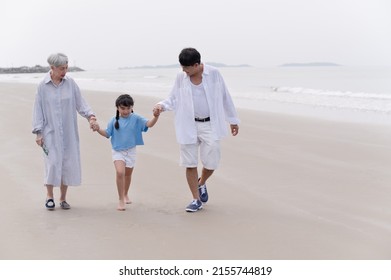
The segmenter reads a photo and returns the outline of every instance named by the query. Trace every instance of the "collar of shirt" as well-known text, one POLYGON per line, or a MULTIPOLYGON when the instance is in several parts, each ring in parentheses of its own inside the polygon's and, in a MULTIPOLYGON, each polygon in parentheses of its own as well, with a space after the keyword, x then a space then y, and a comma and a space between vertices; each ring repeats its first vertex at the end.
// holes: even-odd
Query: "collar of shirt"
MULTIPOLYGON (((47 72, 44 78, 45 85, 46 84, 47 84, 52 81, 51 78, 50 72, 51 71, 47 72)), ((66 74, 63 79, 66 80, 68 80, 68 78, 66 74)))
MULTIPOLYGON (((202 76, 209 75, 210 71, 210 67, 209 66, 204 64, 202 76)), ((190 77, 185 73, 184 72, 185 78, 186 79, 190 79, 190 77)))

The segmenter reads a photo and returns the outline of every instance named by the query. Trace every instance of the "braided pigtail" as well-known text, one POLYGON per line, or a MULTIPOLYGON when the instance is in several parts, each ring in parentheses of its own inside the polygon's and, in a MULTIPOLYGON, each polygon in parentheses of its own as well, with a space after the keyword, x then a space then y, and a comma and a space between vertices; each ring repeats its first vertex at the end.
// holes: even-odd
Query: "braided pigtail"
POLYGON ((116 121, 114 126, 116 130, 117 129, 118 131, 119 127, 119 121, 118 123, 119 117, 119 110, 117 110, 116 113, 116 121))

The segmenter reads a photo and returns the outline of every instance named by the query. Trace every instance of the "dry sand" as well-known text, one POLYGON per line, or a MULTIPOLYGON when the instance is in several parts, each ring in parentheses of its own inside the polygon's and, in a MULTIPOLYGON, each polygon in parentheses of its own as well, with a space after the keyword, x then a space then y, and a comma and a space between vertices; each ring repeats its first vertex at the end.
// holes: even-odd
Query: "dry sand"
MULTIPOLYGON (((68 201, 73 207, 68 211, 60 210, 48 211, 44 208, 45 190, 42 184, 43 170, 42 152, 35 143, 35 138, 31 131, 31 115, 36 85, 0 83, 1 144, 0 149, 1 163, 0 174, 2 181, 0 201, 1 218, 0 241, 0 259, 71 259, 76 260, 93 259, 198 259, 202 260, 249 259, 299 260, 318 259, 391 259, 391 126, 340 123, 308 118, 238 110, 242 122, 238 136, 225 138, 222 143, 222 164, 208 183, 210 199, 202 211, 187 214, 184 209, 191 199, 185 179, 184 169, 178 166, 178 145, 175 140, 172 113, 164 113, 155 127, 144 134, 145 146, 138 147, 138 157, 131 187, 132 204, 123 212, 116 211, 117 201, 114 169, 111 159, 111 148, 108 140, 90 131, 87 122, 81 117, 79 123, 82 157, 83 185, 69 188, 68 201)), ((97 114, 100 123, 103 127, 115 112, 114 101, 119 94, 83 91, 83 95, 97 114)), ((135 111, 148 117, 157 98, 135 96, 135 111)), ((57 188, 55 194, 58 202, 59 193, 57 188)))

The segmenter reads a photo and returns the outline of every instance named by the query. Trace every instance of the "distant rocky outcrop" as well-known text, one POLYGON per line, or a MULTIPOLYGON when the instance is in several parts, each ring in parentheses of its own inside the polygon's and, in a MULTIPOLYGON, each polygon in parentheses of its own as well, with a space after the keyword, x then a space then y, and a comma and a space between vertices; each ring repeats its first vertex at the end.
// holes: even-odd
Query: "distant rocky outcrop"
MULTIPOLYGON (((16 67, 4 68, 0 68, 0 74, 10 74, 29 73, 45 73, 49 71, 51 67, 47 66, 43 66, 37 65, 36 66, 30 67, 26 66, 16 67)), ((73 66, 68 68, 68 72, 73 72, 86 71, 76 66, 75 66, 73 66)))
POLYGON ((310 67, 327 66, 342 66, 340 65, 335 63, 327 62, 313 62, 309 63, 288 63, 280 65, 280 67, 310 67))
MULTIPOLYGON (((181 66, 178 64, 171 64, 169 65, 154 65, 156 66, 150 65, 137 66, 123 67, 118 68, 120 69, 150 69, 169 68, 178 68, 181 66)), ((234 65, 228 65, 221 63, 209 62, 204 63, 215 67, 251 67, 251 66, 246 64, 234 65)))

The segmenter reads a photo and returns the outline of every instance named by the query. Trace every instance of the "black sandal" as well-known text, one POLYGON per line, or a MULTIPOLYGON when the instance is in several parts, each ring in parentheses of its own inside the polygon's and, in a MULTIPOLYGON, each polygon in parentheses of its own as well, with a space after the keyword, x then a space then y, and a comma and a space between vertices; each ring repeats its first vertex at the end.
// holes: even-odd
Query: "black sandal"
POLYGON ((61 202, 60 203, 61 208, 65 210, 69 210, 71 207, 65 200, 61 202))
POLYGON ((48 210, 54 210, 55 206, 54 200, 52 199, 47 199, 45 205, 48 210))

